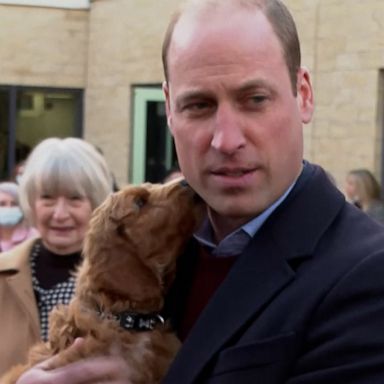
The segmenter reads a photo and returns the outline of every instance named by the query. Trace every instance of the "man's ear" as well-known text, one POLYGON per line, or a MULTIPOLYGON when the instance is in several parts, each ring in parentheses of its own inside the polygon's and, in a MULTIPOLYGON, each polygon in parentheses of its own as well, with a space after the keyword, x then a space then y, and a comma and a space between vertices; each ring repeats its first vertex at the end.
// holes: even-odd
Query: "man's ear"
POLYGON ((308 123, 311 121, 314 109, 314 102, 313 93, 309 71, 305 68, 300 68, 298 72, 297 79, 297 100, 302 122, 304 123, 308 123))
POLYGON ((165 97, 165 102, 167 119, 167 123, 171 133, 172 135, 172 122, 171 113, 169 87, 167 81, 164 81, 162 85, 162 89, 165 97))

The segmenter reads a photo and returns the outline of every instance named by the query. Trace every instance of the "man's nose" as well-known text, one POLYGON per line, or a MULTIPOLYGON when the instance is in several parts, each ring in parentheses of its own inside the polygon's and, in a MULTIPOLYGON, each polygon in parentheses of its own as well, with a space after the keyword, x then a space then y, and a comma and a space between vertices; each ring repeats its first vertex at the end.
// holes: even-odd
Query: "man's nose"
POLYGON ((244 129, 243 122, 240 112, 236 110, 236 108, 230 105, 222 105, 218 107, 214 123, 214 129, 211 144, 212 147, 221 152, 230 155, 234 153, 239 149, 245 146, 246 140, 243 130, 244 129))

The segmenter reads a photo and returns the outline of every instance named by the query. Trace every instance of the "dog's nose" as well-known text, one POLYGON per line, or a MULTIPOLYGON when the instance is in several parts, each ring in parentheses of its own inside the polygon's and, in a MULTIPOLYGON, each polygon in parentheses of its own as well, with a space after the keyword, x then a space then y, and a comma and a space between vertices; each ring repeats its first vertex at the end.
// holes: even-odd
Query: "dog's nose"
POLYGON ((188 182, 184 179, 182 179, 179 183, 180 186, 185 187, 189 187, 189 186, 188 182))
POLYGON ((201 197, 194 191, 185 179, 183 179, 178 183, 181 187, 186 188, 190 189, 189 190, 193 195, 193 200, 198 203, 199 203, 203 201, 201 197))

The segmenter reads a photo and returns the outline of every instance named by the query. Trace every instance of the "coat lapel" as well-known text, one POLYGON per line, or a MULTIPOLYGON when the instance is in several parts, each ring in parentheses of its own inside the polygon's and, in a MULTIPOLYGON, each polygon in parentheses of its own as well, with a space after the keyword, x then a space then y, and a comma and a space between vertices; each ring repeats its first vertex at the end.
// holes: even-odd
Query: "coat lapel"
POLYGON ((23 272, 13 276, 8 277, 6 282, 10 285, 10 289, 17 297, 19 302, 19 306, 27 313, 27 318, 29 318, 34 335, 36 339, 40 339, 40 332, 39 317, 36 300, 32 288, 31 290, 32 282, 29 274, 27 274, 23 272))
POLYGON ((37 307, 36 299, 33 292, 30 266, 28 260, 32 247, 37 238, 33 238, 26 241, 9 251, 2 254, 2 258, 0 262, 0 273, 9 275, 5 278, 11 292, 16 296, 20 307, 27 315, 30 320, 32 328, 37 340, 40 338, 39 330, 40 330, 38 310, 37 307))

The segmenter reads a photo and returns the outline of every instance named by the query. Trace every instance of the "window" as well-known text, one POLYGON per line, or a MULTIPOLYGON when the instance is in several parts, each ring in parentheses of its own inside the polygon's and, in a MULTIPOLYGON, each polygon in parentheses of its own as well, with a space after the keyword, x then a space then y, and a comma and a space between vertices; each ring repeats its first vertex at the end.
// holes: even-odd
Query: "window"
POLYGON ((4 86, 0 86, 0 179, 6 179, 11 177, 16 164, 24 160, 35 145, 43 139, 49 137, 66 137, 71 136, 80 137, 82 133, 82 100, 83 90, 4 86))
POLYGON ((145 181, 150 182, 161 182, 169 170, 175 167, 177 163, 177 159, 173 140, 167 126, 164 97, 160 86, 156 87, 135 87, 133 91, 134 95, 133 122, 133 132, 131 166, 131 175, 130 179, 132 183, 137 184, 145 181))

